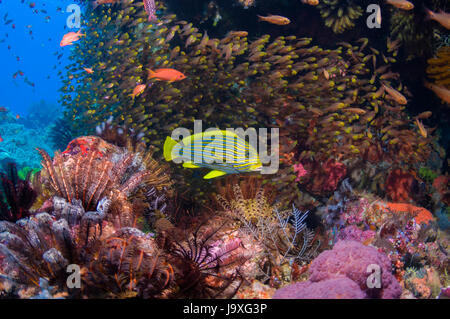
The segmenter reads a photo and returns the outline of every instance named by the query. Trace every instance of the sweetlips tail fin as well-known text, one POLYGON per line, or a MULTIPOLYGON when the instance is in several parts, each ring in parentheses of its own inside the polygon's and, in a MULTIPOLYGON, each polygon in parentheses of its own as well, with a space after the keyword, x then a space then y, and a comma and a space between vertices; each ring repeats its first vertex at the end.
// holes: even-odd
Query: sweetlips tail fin
POLYGON ((178 143, 170 137, 167 137, 164 144, 163 151, 164 157, 166 161, 170 161, 174 158, 172 158, 172 153, 173 147, 178 143))

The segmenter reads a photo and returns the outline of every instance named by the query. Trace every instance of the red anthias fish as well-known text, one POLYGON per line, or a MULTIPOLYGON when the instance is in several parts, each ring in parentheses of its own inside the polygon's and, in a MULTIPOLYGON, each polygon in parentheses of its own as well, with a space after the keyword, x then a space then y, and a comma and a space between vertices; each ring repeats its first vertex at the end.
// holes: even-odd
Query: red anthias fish
POLYGON ((148 21, 156 20, 156 7, 155 0, 143 0, 145 10, 149 16, 148 19, 148 21))

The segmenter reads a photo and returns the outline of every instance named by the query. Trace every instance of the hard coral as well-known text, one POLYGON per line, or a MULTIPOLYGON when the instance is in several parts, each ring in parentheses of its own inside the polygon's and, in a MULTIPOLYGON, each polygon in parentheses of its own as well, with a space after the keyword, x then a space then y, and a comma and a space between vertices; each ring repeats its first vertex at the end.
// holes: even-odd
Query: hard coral
POLYGON ((399 284, 391 272, 391 264, 389 258, 384 254, 379 252, 373 247, 366 246, 356 241, 339 241, 332 249, 321 253, 318 257, 314 259, 310 266, 310 275, 309 280, 312 282, 319 282, 343 275, 355 282, 362 291, 364 291, 369 298, 381 298, 385 299, 398 298, 401 294, 402 290, 399 284), (377 265, 380 269, 380 279, 381 288, 369 288, 367 285, 368 276, 371 274, 370 270, 372 265, 377 265))

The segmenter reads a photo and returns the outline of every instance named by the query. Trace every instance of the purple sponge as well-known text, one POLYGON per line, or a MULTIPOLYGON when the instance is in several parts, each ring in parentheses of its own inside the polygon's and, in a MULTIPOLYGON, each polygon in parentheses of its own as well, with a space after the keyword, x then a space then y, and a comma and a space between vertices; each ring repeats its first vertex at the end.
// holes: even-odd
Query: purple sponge
POLYGON ((342 299, 381 298, 386 299, 399 298, 402 292, 401 287, 391 272, 391 264, 387 256, 376 249, 372 247, 366 246, 357 241, 343 240, 337 243, 332 250, 322 252, 318 257, 314 259, 309 268, 310 276, 308 281, 291 284, 276 291, 273 298, 278 299, 342 299), (368 287, 368 278, 371 288, 368 287))
POLYGON ((366 295, 358 286, 355 282, 345 277, 342 276, 318 282, 312 282, 308 281, 296 283, 287 286, 279 289, 276 291, 273 297, 275 299, 364 299, 366 295))
POLYGON ((402 292, 401 287, 391 272, 391 263, 387 256, 376 249, 372 247, 366 246, 356 241, 344 240, 337 243, 332 250, 324 251, 311 263, 309 280, 312 282, 318 282, 343 275, 355 282, 359 287, 370 298, 381 298, 386 299, 399 298, 402 292), (366 281, 371 274, 374 279, 373 269, 378 266, 380 270, 380 279, 381 288, 369 288, 366 281))

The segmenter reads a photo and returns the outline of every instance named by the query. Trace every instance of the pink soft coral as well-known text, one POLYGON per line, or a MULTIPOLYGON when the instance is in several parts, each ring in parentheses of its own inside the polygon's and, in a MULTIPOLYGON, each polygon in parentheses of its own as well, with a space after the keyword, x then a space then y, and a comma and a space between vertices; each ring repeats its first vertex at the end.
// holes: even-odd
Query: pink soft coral
POLYGON ((297 182, 299 182, 301 178, 301 177, 305 176, 308 172, 305 170, 304 166, 300 163, 293 165, 294 169, 294 173, 295 172, 297 176, 295 180, 297 182))

